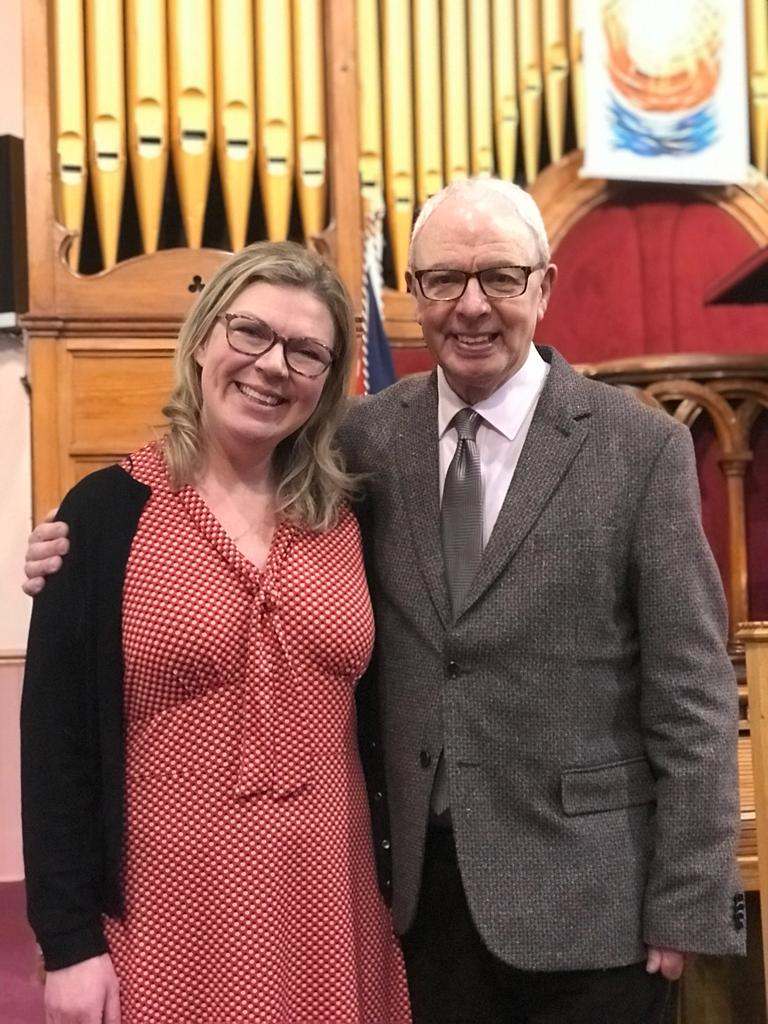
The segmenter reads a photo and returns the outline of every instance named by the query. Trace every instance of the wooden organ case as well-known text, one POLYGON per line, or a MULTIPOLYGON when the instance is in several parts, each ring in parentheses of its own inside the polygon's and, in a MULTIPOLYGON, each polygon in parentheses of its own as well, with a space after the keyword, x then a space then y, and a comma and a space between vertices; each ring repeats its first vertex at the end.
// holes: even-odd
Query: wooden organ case
POLYGON ((320 0, 176 0, 29 0, 24 9, 27 228, 29 255, 29 310, 25 317, 32 396, 34 516, 39 519, 80 477, 143 443, 162 428, 161 408, 169 389, 172 355, 178 326, 203 285, 232 249, 261 238, 302 240, 331 255, 353 297, 360 295, 362 222, 359 194, 348 184, 356 179, 358 161, 353 0, 336 0, 324 7, 320 0))

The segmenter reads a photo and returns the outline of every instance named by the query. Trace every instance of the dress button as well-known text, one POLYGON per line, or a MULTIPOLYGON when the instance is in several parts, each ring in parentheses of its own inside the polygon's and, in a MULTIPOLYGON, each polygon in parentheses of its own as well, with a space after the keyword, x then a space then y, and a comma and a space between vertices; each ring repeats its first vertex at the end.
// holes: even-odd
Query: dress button
POLYGON ((422 750, 419 755, 419 759, 421 767, 425 769, 429 767, 431 763, 431 756, 429 752, 425 750, 422 750))
POLYGON ((384 850, 389 850, 391 845, 389 840, 385 838, 385 839, 382 840, 381 845, 384 850))
POLYGON ((446 670, 449 678, 455 678, 460 674, 459 665, 454 661, 450 661, 447 663, 446 670))
POLYGON ((374 800, 378 802, 380 802, 383 798, 383 794, 381 791, 377 791, 374 795, 374 800))

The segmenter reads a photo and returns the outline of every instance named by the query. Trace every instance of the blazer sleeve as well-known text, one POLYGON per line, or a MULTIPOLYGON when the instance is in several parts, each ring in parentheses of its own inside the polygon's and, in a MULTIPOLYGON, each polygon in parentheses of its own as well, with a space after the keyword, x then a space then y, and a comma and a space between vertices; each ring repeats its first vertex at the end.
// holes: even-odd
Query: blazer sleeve
POLYGON ((48 578, 44 591, 35 598, 30 625, 21 712, 21 761, 23 837, 29 919, 49 970, 62 968, 107 951, 101 924, 100 906, 102 863, 98 729, 95 719, 94 675, 88 626, 84 540, 93 529, 84 522, 83 495, 75 490, 65 498, 58 515, 70 526, 70 551, 58 573, 48 578))
POLYGON ((647 752, 656 780, 655 839, 645 897, 643 937, 647 944, 700 953, 743 952, 743 933, 734 913, 734 894, 739 887, 735 853, 739 822, 737 755, 738 699, 733 669, 726 648, 727 610, 719 573, 702 528, 696 464, 690 432, 676 425, 659 452, 646 481, 635 524, 632 555, 642 675, 640 702, 642 728, 647 752))

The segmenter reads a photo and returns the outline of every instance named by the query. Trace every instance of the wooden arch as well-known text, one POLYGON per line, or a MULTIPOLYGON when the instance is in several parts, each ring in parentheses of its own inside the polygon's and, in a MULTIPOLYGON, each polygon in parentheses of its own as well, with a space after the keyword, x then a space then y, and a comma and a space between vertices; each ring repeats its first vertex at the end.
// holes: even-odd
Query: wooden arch
MULTIPOLYGON (((631 192, 635 193, 644 186, 636 182, 611 181, 580 177, 582 154, 580 150, 574 150, 539 174, 529 189, 541 210, 553 251, 581 218, 604 202, 617 199, 631 192)), ((698 186, 684 186, 687 195, 715 205, 737 221, 759 246, 768 245, 768 179, 752 167, 750 180, 747 184, 724 187, 698 186)))

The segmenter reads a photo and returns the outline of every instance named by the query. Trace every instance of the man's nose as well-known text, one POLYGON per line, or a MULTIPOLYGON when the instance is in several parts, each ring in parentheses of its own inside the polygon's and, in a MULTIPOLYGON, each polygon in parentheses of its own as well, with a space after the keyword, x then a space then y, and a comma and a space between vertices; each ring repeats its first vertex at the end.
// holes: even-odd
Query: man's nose
POLYGON ((469 279, 465 290, 461 297, 457 300, 456 311, 460 316, 475 319, 490 311, 490 304, 477 279, 473 277, 469 279))

